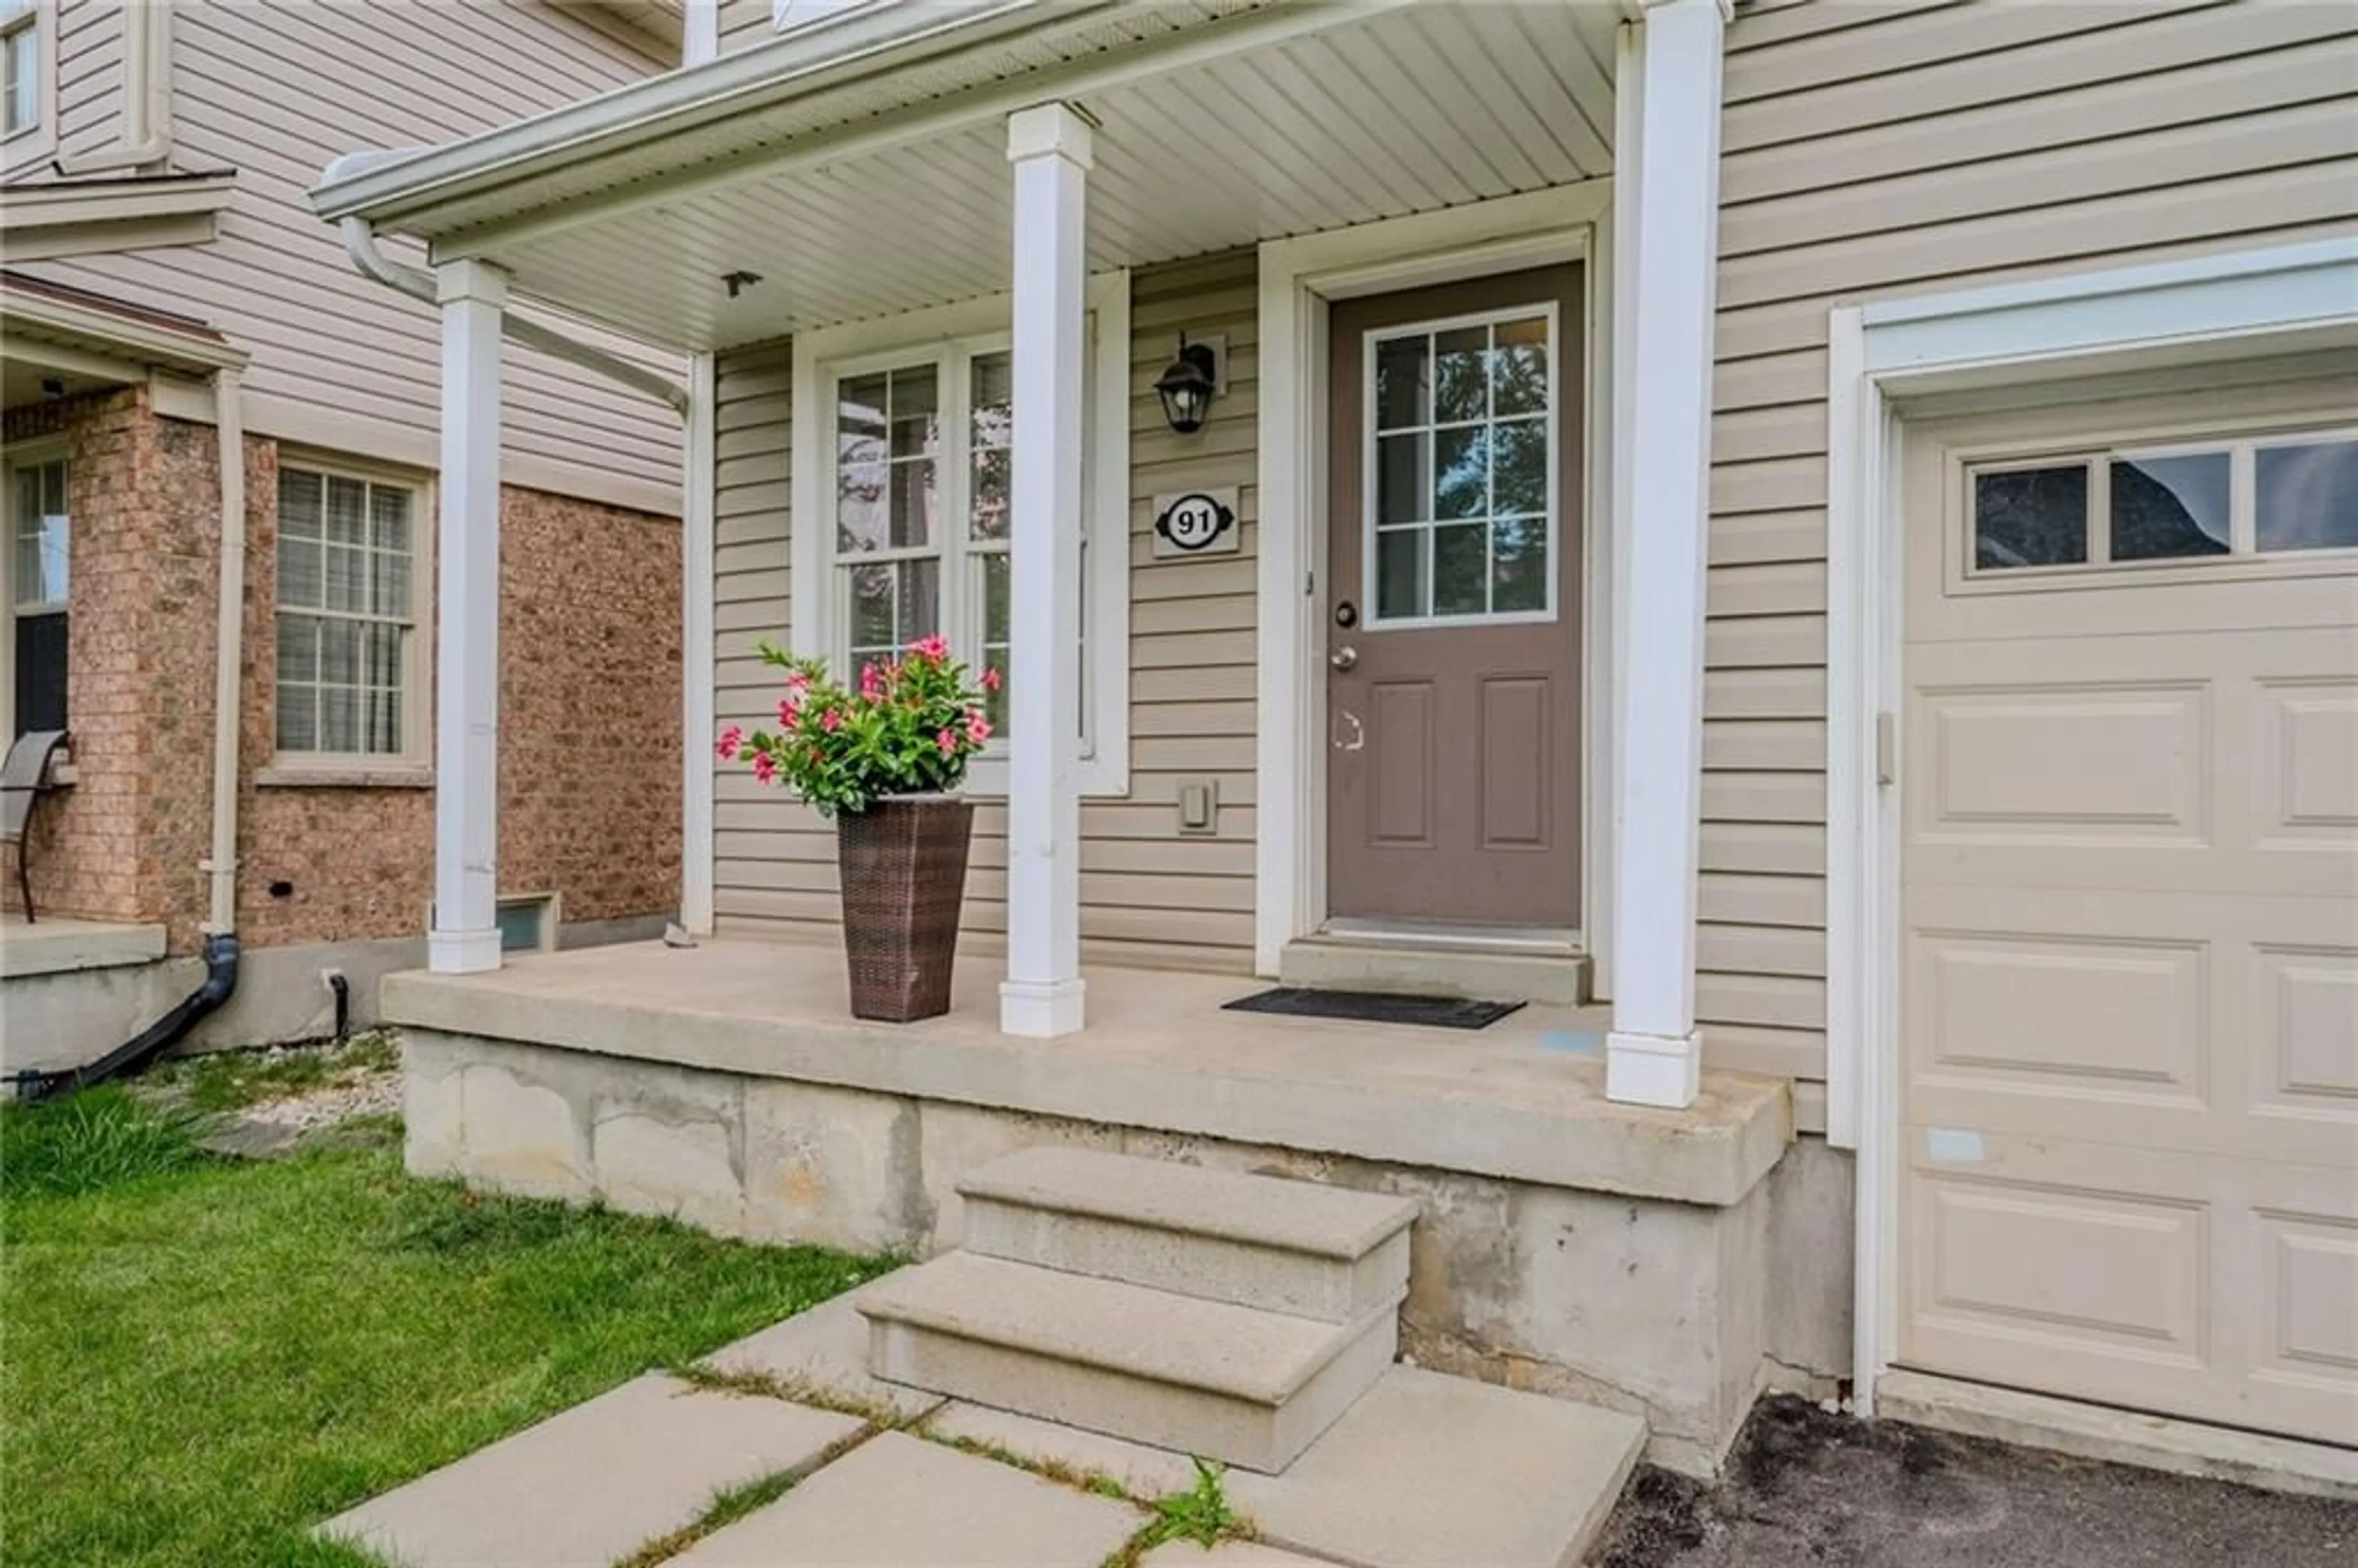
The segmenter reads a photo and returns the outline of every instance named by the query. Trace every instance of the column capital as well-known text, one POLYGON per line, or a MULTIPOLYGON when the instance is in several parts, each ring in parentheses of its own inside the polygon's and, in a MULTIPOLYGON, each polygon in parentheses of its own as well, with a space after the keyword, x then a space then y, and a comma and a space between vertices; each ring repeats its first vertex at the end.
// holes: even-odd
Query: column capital
POLYGON ((1018 163, 1043 157, 1060 157, 1086 169, 1093 167, 1093 132, 1090 121, 1072 106, 1062 103, 1049 103, 1017 111, 1008 117, 1008 160, 1018 163))
POLYGON ((503 308, 507 301, 509 276, 507 269, 480 258, 468 257, 438 264, 435 268, 438 304, 446 305, 470 301, 503 308))

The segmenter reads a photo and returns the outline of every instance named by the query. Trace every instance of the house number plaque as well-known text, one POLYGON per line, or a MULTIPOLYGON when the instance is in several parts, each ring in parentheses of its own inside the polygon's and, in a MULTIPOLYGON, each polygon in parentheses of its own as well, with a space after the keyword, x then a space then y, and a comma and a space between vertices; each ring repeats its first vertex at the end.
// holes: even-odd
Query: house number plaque
POLYGON ((1238 552, 1241 544, 1236 516, 1237 490, 1233 487, 1156 495, 1153 553, 1158 559, 1238 552))

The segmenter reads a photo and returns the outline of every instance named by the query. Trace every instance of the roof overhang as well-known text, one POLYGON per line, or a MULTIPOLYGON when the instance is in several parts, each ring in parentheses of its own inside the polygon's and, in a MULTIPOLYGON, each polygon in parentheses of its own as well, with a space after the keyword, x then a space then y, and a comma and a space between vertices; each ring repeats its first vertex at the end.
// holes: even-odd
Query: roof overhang
POLYGON ((0 273, 0 361, 5 361, 5 406, 144 380, 152 371, 200 377, 243 367, 248 355, 202 323, 151 310, 77 289, 0 273))
POLYGON ((0 263, 13 264, 90 254, 208 243, 215 236, 218 216, 230 203, 235 184, 235 173, 226 172, 130 178, 62 180, 9 187, 0 206, 0 263))
POLYGON ((436 261, 480 256, 508 270, 514 292, 654 343, 685 350, 720 350, 828 325, 1005 291, 1012 251, 1005 116, 1042 101, 1069 102, 1098 124, 1087 195, 1091 268, 1135 266, 1597 178, 1612 170, 1617 0, 907 0, 850 10, 826 26, 441 147, 341 158, 311 197, 320 215, 426 240, 436 261))

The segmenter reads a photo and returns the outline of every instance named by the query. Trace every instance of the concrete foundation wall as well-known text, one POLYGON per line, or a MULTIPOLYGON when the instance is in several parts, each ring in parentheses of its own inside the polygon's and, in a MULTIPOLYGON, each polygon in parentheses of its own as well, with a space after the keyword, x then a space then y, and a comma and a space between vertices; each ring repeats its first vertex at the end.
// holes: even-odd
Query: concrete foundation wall
POLYGON ((194 989, 204 979, 202 960, 185 957, 13 976, 0 981, 0 1077, 24 1070, 49 1071, 87 1064, 131 1037, 194 989))
POLYGON ((1796 1177, 1779 1179, 1794 1154, 1730 1207, 1639 1198, 852 1088, 672 1065, 411 1028, 405 1033, 408 1165, 416 1174, 460 1176, 492 1188, 666 1215, 728 1235, 925 1255, 956 1246, 963 1225, 957 1180, 997 1155, 1038 1143, 1070 1144, 1410 1196, 1421 1204, 1401 1332, 1403 1355, 1428 1368, 1630 1411, 1650 1422, 1651 1460, 1694 1473, 1714 1471, 1775 1358, 1787 1383, 1795 1355, 1826 1355, 1807 1372, 1827 1379, 1844 1373, 1847 1346, 1847 1205, 1827 1200, 1840 1171, 1819 1146, 1796 1177), (1811 1274, 1810 1259, 1841 1278, 1839 1291, 1811 1274))

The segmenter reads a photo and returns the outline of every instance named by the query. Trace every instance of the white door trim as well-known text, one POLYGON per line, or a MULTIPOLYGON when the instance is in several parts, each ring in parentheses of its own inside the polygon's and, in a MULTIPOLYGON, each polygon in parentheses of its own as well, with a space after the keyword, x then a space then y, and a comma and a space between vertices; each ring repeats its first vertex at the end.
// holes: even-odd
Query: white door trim
POLYGON ((1901 875, 1897 799, 1880 782, 1878 754, 1899 755, 1903 515, 1898 501, 1900 408, 1909 397, 2160 368, 2216 360, 2358 344, 2358 241, 2338 239, 1836 308, 1830 315, 1828 397, 1828 1141, 1855 1150, 1854 1377, 1860 1413, 1872 1414, 1875 1385, 1898 1343, 1899 1300, 1898 903, 1901 875))
POLYGON ((1582 755, 1584 936, 1607 994, 1603 914, 1610 896, 1612 676, 1615 645, 1610 568, 1613 534, 1610 179, 1602 178, 1260 246, 1260 400, 1258 440, 1256 970, 1274 977, 1286 943, 1317 931, 1325 917, 1325 659, 1313 575, 1325 565, 1325 307, 1336 300, 1571 261, 1585 263, 1583 560, 1584 727, 1582 755))

